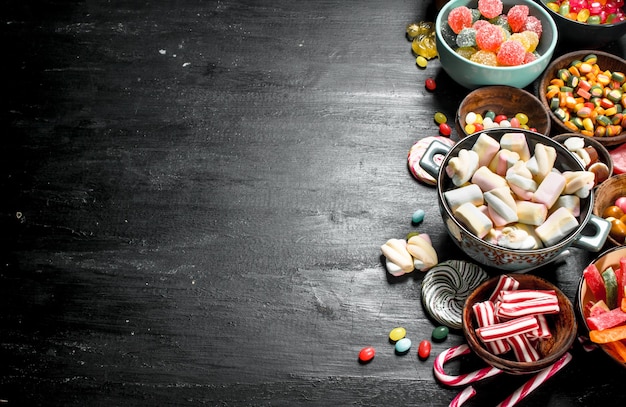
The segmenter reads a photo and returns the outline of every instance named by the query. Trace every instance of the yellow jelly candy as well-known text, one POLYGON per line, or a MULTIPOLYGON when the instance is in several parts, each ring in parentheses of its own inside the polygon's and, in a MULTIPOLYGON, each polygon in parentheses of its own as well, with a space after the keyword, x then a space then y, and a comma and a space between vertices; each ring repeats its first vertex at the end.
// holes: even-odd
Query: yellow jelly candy
POLYGON ((480 50, 471 56, 470 60, 473 62, 484 65, 493 66, 497 66, 497 58, 495 53, 490 51, 480 50))
POLYGON ((397 327, 393 329, 392 329, 389 334, 389 338, 392 342, 396 342, 405 337, 406 335, 406 329, 402 327, 397 327))
POLYGON ((419 36, 414 39, 412 43, 412 49, 415 54, 419 56, 422 56, 427 59, 431 59, 437 56, 437 51, 434 36, 430 35, 426 35, 422 36, 419 36))
POLYGON ((461 47, 456 49, 456 53, 467 59, 470 59, 473 54, 477 52, 477 50, 473 47, 461 47))

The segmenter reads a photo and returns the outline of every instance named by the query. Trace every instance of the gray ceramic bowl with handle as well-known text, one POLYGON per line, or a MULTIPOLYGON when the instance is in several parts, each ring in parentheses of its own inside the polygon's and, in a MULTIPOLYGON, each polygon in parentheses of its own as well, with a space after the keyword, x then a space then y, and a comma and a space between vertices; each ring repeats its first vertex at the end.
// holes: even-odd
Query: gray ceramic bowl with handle
MULTIPOLYGON (((593 252, 598 252, 604 244, 610 228, 610 222, 592 214, 594 195, 590 194, 585 198, 580 198, 580 213, 577 217, 578 227, 567 235, 559 242, 550 246, 537 249, 512 249, 493 244, 472 233, 462 222, 457 219, 444 196, 446 191, 456 188, 451 179, 446 173, 445 168, 452 157, 456 157, 461 149, 470 150, 480 135, 484 133, 499 141, 505 133, 511 133, 513 129, 499 129, 495 128, 476 133, 464 138, 451 148, 442 143, 434 142, 430 145, 420 162, 421 166, 437 180, 437 197, 441 215, 445 226, 454 243, 472 259, 486 266, 506 271, 526 272, 556 260, 557 256, 571 246, 580 248, 593 252), (588 225, 595 226, 591 235, 581 233, 588 225), (435 161, 434 156, 446 154, 440 165, 435 161)), ((548 137, 532 131, 517 129, 514 130, 525 135, 530 151, 534 151, 534 146, 539 143, 552 147, 556 150, 557 156, 554 167, 560 171, 584 171, 583 165, 564 146, 548 137)))

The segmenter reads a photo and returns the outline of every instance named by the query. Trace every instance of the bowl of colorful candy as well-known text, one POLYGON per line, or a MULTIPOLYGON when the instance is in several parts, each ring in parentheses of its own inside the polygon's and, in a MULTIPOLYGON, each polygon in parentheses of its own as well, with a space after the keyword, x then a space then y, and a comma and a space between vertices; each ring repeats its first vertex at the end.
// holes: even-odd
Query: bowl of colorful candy
POLYGON ((626 104, 626 61, 619 57, 603 51, 581 50, 562 55, 549 64, 542 76, 537 89, 539 98, 548 111, 552 121, 552 131, 559 133, 576 133, 593 138, 605 146, 614 146, 626 142, 626 117, 622 112, 626 104))
POLYGON ((535 0, 552 16, 559 30, 560 41, 576 47, 575 49, 586 48, 597 48, 619 39, 626 34, 626 18, 623 0, 535 0))
POLYGON ((479 286, 467 299, 463 310, 462 323, 462 330, 470 348, 488 364, 511 374, 526 374, 539 371, 553 364, 565 354, 574 342, 578 328, 573 306, 568 298, 558 287, 546 280, 531 274, 506 274, 491 278, 479 286))
MULTIPOLYGON (((587 171, 594 173, 594 183, 596 187, 613 175, 613 161, 607 148, 597 141, 592 137, 583 136, 578 133, 564 133, 553 137, 554 140, 562 144, 579 159, 587 171)), ((595 202, 597 205, 597 198, 595 202)))
POLYGON ((487 267, 505 271, 525 272, 548 264, 571 246, 594 252, 601 251, 610 228, 608 221, 592 214, 593 202, 594 175, 585 170, 580 160, 561 144, 546 136, 526 129, 492 128, 462 138, 452 147, 437 141, 431 143, 420 160, 420 166, 437 180, 437 199, 444 226, 454 243, 473 260, 487 267), (437 154, 446 156, 442 160, 436 160, 437 154))
POLYGON ((623 367, 626 367, 626 247, 616 247, 606 251, 584 269, 579 285, 577 299, 577 309, 587 331, 590 340, 599 346, 602 350, 623 367))
POLYGON ((523 89, 540 76, 549 63, 556 47, 558 36, 556 25, 546 10, 532 0, 450 0, 441 10, 437 16, 435 24, 436 44, 441 65, 448 75, 462 86, 472 89, 488 85, 506 85, 523 89))
POLYGON ((505 127, 529 129, 547 136, 550 134, 550 118, 547 111, 541 102, 534 95, 523 89, 507 86, 494 85, 478 88, 470 92, 463 100, 459 106, 455 119, 457 132, 460 138, 481 130, 497 127, 505 127))
POLYGON ((601 217, 607 220, 611 223, 611 228, 606 242, 614 246, 621 246, 625 244, 626 234, 626 174, 620 174, 611 177, 602 183, 595 191, 595 200, 593 208, 594 215, 601 217))

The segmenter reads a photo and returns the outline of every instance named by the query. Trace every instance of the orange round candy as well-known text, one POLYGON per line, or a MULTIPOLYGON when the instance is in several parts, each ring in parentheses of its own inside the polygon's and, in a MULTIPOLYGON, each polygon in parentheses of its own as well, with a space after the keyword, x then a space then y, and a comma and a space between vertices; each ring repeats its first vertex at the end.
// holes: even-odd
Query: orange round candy
POLYGON ((607 207, 603 212, 602 217, 606 219, 610 217, 614 218, 619 219, 623 216, 624 216, 624 211, 619 207, 615 205, 614 205, 607 207))

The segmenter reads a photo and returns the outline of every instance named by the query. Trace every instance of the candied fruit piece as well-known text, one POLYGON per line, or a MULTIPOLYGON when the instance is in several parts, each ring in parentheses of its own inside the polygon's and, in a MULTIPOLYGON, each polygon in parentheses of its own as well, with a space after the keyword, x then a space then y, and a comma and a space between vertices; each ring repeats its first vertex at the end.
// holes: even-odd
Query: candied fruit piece
POLYGON ((476 30, 473 28, 464 28, 457 36, 456 42, 459 47, 471 47, 476 46, 476 30))
POLYGON ((501 0, 478 0, 478 9, 483 16, 488 19, 494 18, 502 13, 503 8, 503 4, 501 0))
POLYGON ((482 50, 490 51, 494 52, 497 51, 504 40, 504 36, 502 28, 491 24, 480 27, 476 32, 476 42, 478 47, 482 50))
POLYGON ((490 51, 479 50, 470 57, 471 61, 479 64, 492 66, 497 66, 497 58, 495 53, 490 51))
POLYGON ((512 32, 521 32, 523 29, 527 18, 529 14, 529 7, 525 5, 515 5, 508 11, 507 16, 508 23, 511 28, 512 32))
POLYGON ((523 64, 526 52, 523 46, 520 42, 508 40, 503 43, 497 53, 497 62, 499 65, 510 66, 517 66, 523 64))
POLYGON ((448 16, 448 25, 451 27, 455 34, 458 34, 462 29, 467 27, 471 27, 472 23, 472 14, 469 8, 464 6, 460 6, 451 10, 448 16))

